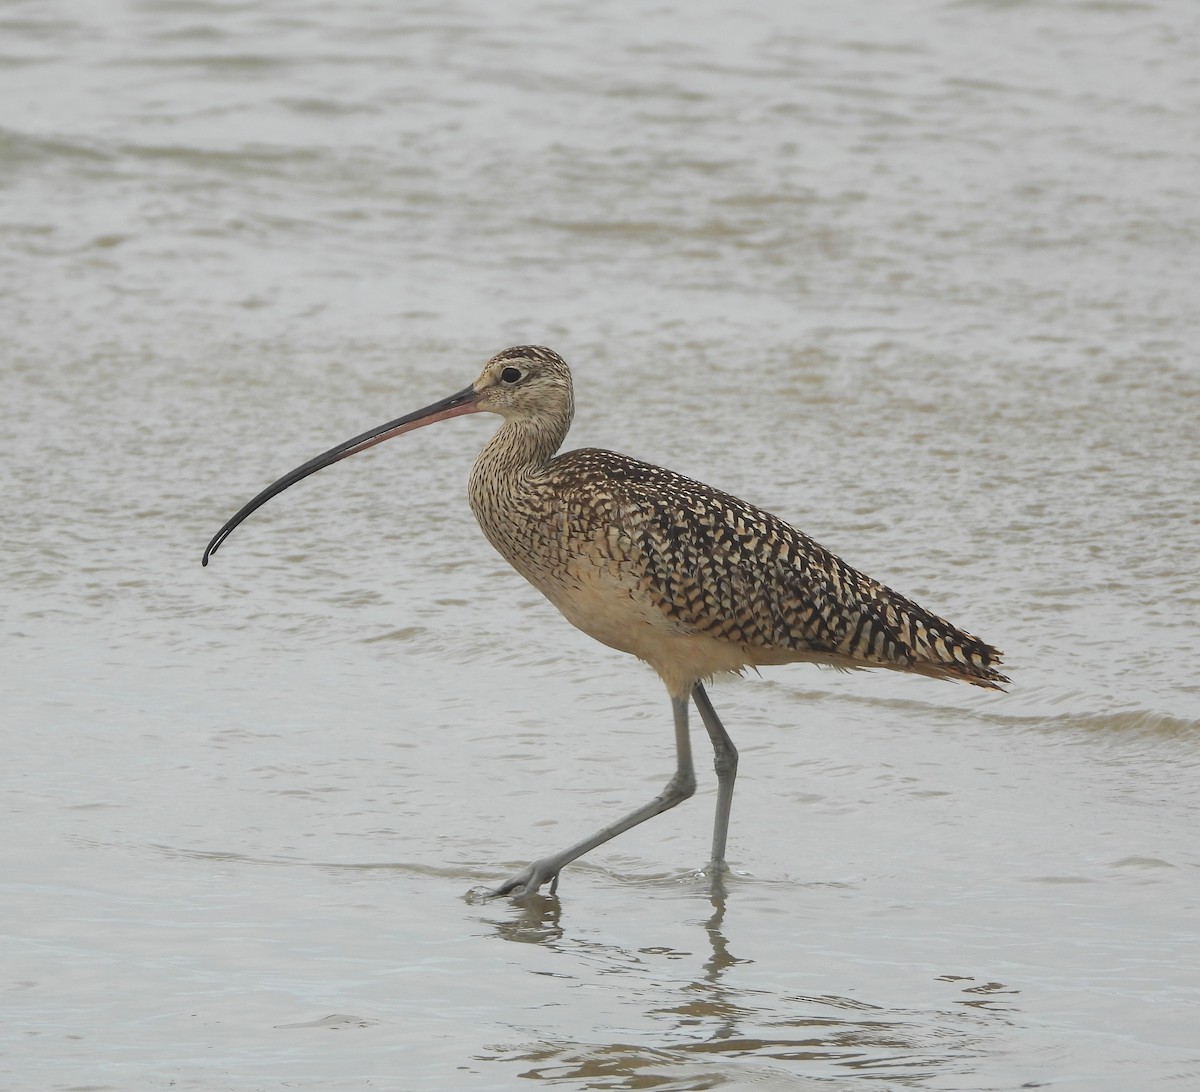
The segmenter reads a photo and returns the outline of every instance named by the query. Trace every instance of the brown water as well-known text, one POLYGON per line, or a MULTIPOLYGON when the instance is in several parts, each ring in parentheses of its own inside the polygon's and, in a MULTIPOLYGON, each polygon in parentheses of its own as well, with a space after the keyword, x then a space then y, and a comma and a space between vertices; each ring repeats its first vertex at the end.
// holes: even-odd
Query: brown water
POLYGON ((3 609, 0 1085, 17 1089, 520 1089, 533 1079, 570 1089, 1200 1089, 1200 868, 1197 499, 1200 488, 1200 129, 1200 13, 1191 2, 665 5, 159 3, 0 6, 0 332, 3 609), (201 549, 231 511, 279 474, 337 441, 464 386, 491 352, 523 340, 552 344, 575 366, 580 415, 570 443, 612 446, 713 482, 782 514, 855 564, 1006 649, 1015 685, 1007 696, 899 676, 830 674, 803 665, 714 686, 713 699, 742 752, 724 897, 701 883, 714 791, 704 759, 697 798, 568 868, 556 899, 471 904, 462 897, 657 793, 673 767, 669 703, 649 671, 575 632, 488 549, 465 507, 465 477, 492 424, 476 417, 420 432, 320 474, 258 512, 204 571, 201 549))

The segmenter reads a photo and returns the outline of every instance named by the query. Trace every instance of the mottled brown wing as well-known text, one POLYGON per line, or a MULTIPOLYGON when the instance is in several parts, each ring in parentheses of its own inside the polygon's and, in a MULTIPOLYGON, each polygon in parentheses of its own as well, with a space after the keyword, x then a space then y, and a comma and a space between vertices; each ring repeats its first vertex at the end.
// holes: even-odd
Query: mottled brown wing
POLYGON ((848 565, 807 536, 775 516, 726 493, 661 468, 611 453, 583 450, 560 458, 579 458, 578 469, 604 467, 604 490, 633 553, 631 558, 643 592, 683 627, 751 649, 812 653, 868 666, 883 666, 960 679, 991 688, 1008 680, 993 667, 1000 662, 1000 652, 848 565))

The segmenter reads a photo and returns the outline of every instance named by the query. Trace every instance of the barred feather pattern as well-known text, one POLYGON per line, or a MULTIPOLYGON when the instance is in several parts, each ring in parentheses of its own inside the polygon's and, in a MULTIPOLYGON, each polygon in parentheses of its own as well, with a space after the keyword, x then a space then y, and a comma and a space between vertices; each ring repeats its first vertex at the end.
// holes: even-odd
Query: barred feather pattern
MULTIPOLYGON (((673 688, 682 692, 714 671, 806 660, 847 668, 879 667, 959 680, 998 690, 1008 679, 998 671, 1001 652, 858 571, 783 520, 733 496, 673 472, 611 451, 589 448, 554 456, 569 427, 573 405, 568 367, 551 350, 517 346, 488 363, 492 372, 515 360, 527 371, 528 394, 514 393, 514 409, 479 458, 470 480, 471 507, 491 544, 573 622, 599 640, 647 659, 673 688)), ((487 368, 476 387, 489 380, 487 368)))

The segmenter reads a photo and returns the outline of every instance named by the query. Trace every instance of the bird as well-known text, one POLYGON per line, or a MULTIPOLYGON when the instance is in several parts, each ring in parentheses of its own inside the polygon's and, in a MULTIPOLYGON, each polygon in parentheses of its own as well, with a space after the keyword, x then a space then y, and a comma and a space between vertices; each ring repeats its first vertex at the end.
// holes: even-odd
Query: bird
POLYGON ((739 498, 664 468, 604 449, 586 448, 559 453, 574 415, 572 371, 560 354, 542 345, 518 345, 492 356, 474 382, 457 393, 349 439, 295 468, 251 499, 222 526, 203 552, 204 566, 237 526, 272 497, 323 468, 414 429, 467 414, 490 411, 503 421, 477 458, 467 485, 470 507, 485 537, 502 556, 577 628, 607 646, 631 654, 652 667, 666 687, 673 711, 677 768, 655 798, 563 850, 541 857, 484 894, 488 897, 535 895, 548 883, 555 898, 562 869, 588 852, 689 798, 697 788, 688 725, 689 704, 694 704, 713 748, 717 793, 710 858, 702 874, 717 879, 728 870, 726 847, 739 754, 704 688, 715 676, 798 661, 848 670, 881 668, 1003 690, 1002 652, 857 570, 787 522, 739 498))

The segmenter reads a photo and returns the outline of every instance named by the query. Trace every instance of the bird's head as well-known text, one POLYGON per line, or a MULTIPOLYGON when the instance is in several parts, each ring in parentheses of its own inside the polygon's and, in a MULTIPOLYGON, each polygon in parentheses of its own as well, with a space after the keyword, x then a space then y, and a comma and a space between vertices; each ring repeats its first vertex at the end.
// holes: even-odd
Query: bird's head
POLYGON ((435 422, 478 412, 495 412, 545 437, 552 451, 564 436, 574 413, 571 374, 564 360, 550 349, 538 346, 520 346, 507 349, 490 359, 474 384, 444 399, 363 433, 304 463, 272 484, 243 506, 211 540, 202 558, 203 565, 240 523, 255 510, 287 488, 323 468, 391 438, 435 422))
POLYGON ((498 413, 510 420, 569 421, 573 413, 573 390, 571 374, 565 361, 553 350, 540 346, 522 345, 506 349, 489 360, 472 387, 476 393, 478 410, 498 413))

